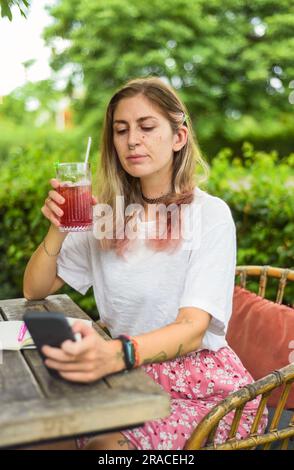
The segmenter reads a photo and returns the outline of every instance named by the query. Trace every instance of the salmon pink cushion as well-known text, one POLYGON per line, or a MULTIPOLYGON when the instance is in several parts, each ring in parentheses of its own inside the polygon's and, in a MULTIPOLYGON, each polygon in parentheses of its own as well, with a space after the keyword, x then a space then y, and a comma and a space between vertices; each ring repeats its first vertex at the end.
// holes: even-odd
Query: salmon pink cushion
MULTIPOLYGON (((265 376, 275 370, 283 367, 294 361, 294 309, 283 305, 278 305, 240 287, 236 286, 234 291, 232 315, 228 327, 226 338, 230 347, 236 352, 245 367, 256 380, 265 376)), ((268 406, 276 406, 280 395, 281 387, 272 393, 268 402, 268 406)), ((294 387, 293 385, 287 403, 287 408, 294 408, 294 387)))

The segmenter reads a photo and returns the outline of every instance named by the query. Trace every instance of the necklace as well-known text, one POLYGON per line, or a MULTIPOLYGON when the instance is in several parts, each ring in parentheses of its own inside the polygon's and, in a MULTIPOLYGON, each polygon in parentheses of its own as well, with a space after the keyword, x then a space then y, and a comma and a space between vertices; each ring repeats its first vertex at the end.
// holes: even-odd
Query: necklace
POLYGON ((145 194, 141 193, 142 197, 142 199, 146 202, 150 204, 155 204, 161 201, 167 197, 167 196, 171 194, 171 192, 169 192, 157 198, 149 198, 143 195, 145 194))

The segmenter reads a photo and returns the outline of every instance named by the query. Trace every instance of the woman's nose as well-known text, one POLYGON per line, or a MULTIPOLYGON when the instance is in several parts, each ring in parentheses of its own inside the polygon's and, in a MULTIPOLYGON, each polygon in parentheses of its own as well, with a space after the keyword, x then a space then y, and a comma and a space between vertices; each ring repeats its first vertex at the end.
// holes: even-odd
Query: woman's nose
POLYGON ((131 129, 130 127, 128 135, 128 145, 132 147, 140 143, 140 134, 138 130, 136 129, 131 129))

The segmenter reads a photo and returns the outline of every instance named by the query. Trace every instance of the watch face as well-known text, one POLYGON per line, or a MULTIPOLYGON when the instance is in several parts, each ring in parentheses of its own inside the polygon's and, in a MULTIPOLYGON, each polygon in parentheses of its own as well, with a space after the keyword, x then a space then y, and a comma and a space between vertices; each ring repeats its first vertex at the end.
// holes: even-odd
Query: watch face
POLYGON ((132 368, 135 362, 134 349, 133 343, 129 340, 127 340, 126 343, 127 349, 128 361, 130 364, 132 368))
POLYGON ((131 369, 134 367, 135 363, 135 355, 134 346, 132 342, 128 337, 124 336, 119 336, 119 339, 122 341, 124 354, 124 358, 127 369, 131 369))

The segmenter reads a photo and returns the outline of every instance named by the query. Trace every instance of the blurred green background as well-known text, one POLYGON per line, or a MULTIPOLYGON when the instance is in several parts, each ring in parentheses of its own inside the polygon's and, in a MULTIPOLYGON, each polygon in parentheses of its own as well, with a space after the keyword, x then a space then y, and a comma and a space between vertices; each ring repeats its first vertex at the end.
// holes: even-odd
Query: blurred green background
MULTIPOLYGON (((56 0, 56 4, 49 9, 53 22, 44 31, 44 37, 51 50, 52 78, 34 83, 29 82, 2 98, 0 108, 0 248, 2 268, 0 272, 0 298, 22 297, 22 276, 28 259, 47 231, 48 225, 40 211, 49 188, 48 179, 54 175, 54 162, 83 159, 88 135, 93 136, 92 161, 98 160, 101 126, 106 104, 116 88, 131 78, 153 75, 159 76, 175 88, 188 107, 201 150, 211 167, 210 179, 202 188, 224 199, 231 207, 238 231, 238 264, 265 264, 289 268, 294 266, 293 234, 294 230, 294 156, 293 152, 294 130, 294 6, 292 0, 259 0, 255 2, 232 0, 111 0, 106 2, 71 0, 56 0), (62 88, 57 80, 61 73, 66 76, 62 88)), ((91 291, 84 297, 65 287, 67 293, 94 317, 97 313, 91 291)), ((1 14, 9 16, 10 0, 0 0, 1 14)), ((33 62, 24 64, 29 69, 33 62)), ((291 293, 285 298, 290 303, 291 293)))

